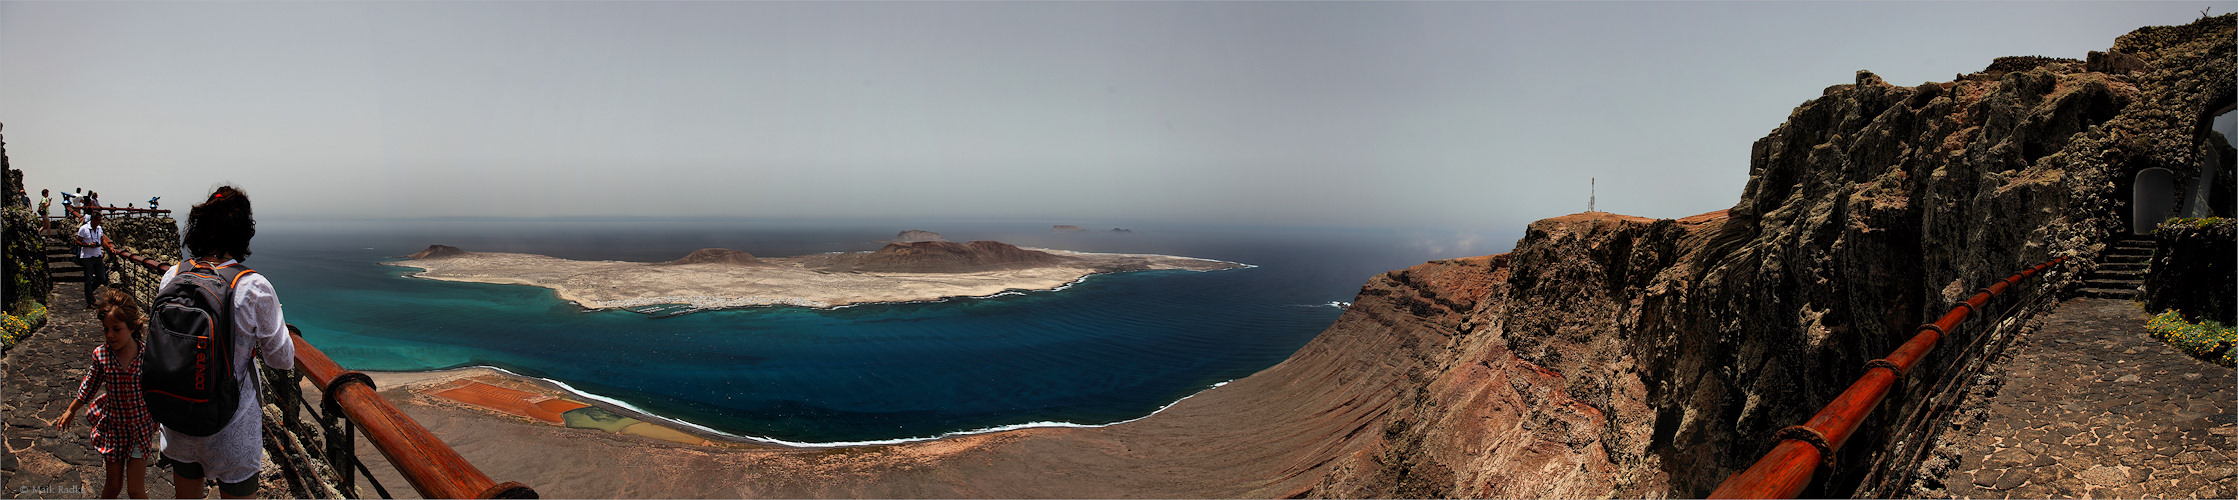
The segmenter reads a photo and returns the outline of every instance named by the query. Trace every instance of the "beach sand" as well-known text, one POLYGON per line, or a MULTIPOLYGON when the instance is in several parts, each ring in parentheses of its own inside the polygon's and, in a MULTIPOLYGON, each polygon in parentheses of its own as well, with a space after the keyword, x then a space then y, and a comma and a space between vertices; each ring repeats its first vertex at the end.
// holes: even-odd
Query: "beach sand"
POLYGON ((682 303, 695 310, 780 305, 827 308, 853 304, 930 301, 953 297, 983 297, 1014 290, 1050 290, 1074 283, 1092 274, 1125 270, 1186 269, 1204 271, 1245 267, 1231 262, 1160 255, 1092 253, 1045 249, 1028 249, 1071 258, 1060 265, 950 273, 860 272, 832 264, 853 254, 833 254, 759 259, 760 265, 708 263, 679 265, 614 261, 578 261, 533 254, 482 252, 383 263, 423 270, 410 276, 437 280, 537 286, 553 289, 563 299, 589 309, 628 308, 682 303))

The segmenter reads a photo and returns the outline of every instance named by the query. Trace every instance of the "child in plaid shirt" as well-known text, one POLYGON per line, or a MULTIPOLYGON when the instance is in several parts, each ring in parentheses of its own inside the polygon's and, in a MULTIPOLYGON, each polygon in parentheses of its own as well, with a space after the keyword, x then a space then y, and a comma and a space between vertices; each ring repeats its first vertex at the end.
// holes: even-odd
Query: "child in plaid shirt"
POLYGON ((80 392, 56 425, 57 429, 66 429, 79 409, 92 402, 87 420, 92 428, 90 439, 106 463, 106 481, 101 495, 105 498, 116 498, 122 486, 128 486, 131 498, 147 498, 144 478, 156 424, 148 412, 141 388, 141 365, 139 356, 145 322, 140 306, 132 295, 114 288, 105 288, 97 309, 107 341, 93 351, 94 361, 81 384, 80 392), (97 397, 93 394, 105 386, 106 393, 97 397))

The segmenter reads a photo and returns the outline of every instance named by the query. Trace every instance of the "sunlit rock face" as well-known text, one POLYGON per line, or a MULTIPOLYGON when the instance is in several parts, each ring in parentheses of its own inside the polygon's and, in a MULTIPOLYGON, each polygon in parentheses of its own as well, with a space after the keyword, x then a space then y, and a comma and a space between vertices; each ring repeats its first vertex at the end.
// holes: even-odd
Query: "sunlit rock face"
MULTIPOLYGON (((1311 487, 1275 493, 1315 496, 1700 497, 1770 448, 1778 428, 1801 423, 1857 378, 1867 361, 1881 357, 1977 288, 2058 256, 2075 257, 2030 289, 2058 289, 2088 270, 2111 236, 2128 230, 2132 179, 2144 168, 2169 168, 2187 193, 2207 156, 2210 114, 2233 101, 2233 15, 2222 15, 2183 26, 2139 28, 2087 60, 2013 56, 1950 82, 1895 86, 1866 71, 1796 108, 1785 123, 1753 145, 1748 186, 1732 209, 1683 219, 1650 219, 1594 212, 1537 221, 1511 254, 1431 263, 1382 275, 1367 284, 1343 317, 1289 362, 1345 368, 1346 399, 1326 403, 1366 419, 1310 460, 1311 487)), ((1845 496, 1892 437, 1886 422, 1869 421, 1837 459, 1853 466, 1813 496, 1845 496)), ((1955 357, 1931 355, 1906 378, 1914 393, 1949 369, 1955 357)), ((1964 328, 1943 341, 1946 350, 1972 339, 1964 328)))

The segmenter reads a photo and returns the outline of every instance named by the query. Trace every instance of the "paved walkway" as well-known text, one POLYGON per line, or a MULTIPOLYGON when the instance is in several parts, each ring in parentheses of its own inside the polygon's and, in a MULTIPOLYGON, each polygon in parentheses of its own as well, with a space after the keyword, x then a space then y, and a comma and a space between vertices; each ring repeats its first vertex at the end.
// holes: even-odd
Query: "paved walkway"
POLYGON ((2238 493, 2238 424, 2238 376, 2233 370, 2192 358, 2147 335, 2143 326, 2147 318, 2134 301, 2109 299, 2075 299, 2063 303, 2043 319, 2042 327, 2021 334, 1968 392, 1967 399, 1954 413, 1953 426, 1943 431, 1910 496, 1928 498, 2227 498, 2238 493))

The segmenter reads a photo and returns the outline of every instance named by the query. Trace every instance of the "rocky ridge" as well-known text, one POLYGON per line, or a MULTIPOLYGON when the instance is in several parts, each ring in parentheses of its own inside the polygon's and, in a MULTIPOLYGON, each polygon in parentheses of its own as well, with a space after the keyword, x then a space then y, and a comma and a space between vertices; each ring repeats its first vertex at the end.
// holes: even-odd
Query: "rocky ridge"
POLYGON ((408 255, 406 258, 411 260, 434 259, 471 255, 472 253, 459 248, 450 246, 437 244, 438 245, 431 245, 425 250, 408 255))
POLYGON ((729 266, 754 266, 767 265, 747 252, 737 250, 718 248, 707 248, 694 251, 682 258, 657 264, 655 265, 677 265, 710 264, 729 266))
POLYGON ((853 271, 876 272, 953 273, 1008 269, 1053 265, 1075 260, 1045 252, 1025 249, 1005 243, 993 241, 976 241, 962 243, 936 241, 896 242, 842 264, 836 263, 831 267, 853 271))
MULTIPOLYGON (((1333 496, 1701 496, 1774 445, 1772 432, 1806 419, 1854 380, 1867 360, 1879 358, 1978 286, 2058 256, 2077 257, 2019 293, 2052 293, 2089 269, 2110 235, 2125 230, 2131 181, 2142 168, 2167 168, 2184 180, 2201 172, 2210 115, 2233 101, 2233 15, 2222 15, 2182 26, 2139 28, 2087 60, 2038 57, 2000 58, 1982 72, 1908 87, 1892 85, 1867 71, 1794 109, 1787 122, 1753 145, 1748 186, 1732 209, 1673 221, 1590 213, 1537 221, 1511 254, 1426 264, 1373 279, 1342 319, 1287 363, 1376 345, 1382 348, 1357 381, 1389 397, 1352 399, 1376 416, 1329 450, 1312 485, 1301 491, 1266 490, 1262 493, 1333 496)), ((1837 461, 1869 464, 1897 437, 1883 417, 1852 439, 1837 461)), ((1951 369, 1956 357, 1937 352, 1909 374, 1909 391, 1951 369)), ((1847 495, 1864 467, 1853 467, 1805 495, 1847 495)), ((1966 345, 1974 329, 1963 328, 1943 345, 1966 345)))

